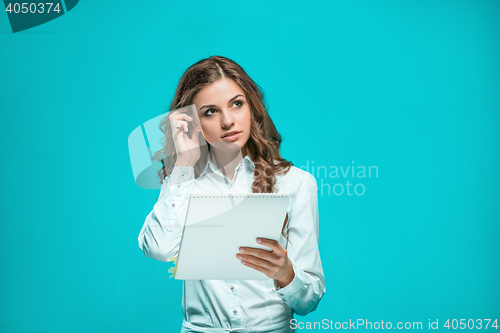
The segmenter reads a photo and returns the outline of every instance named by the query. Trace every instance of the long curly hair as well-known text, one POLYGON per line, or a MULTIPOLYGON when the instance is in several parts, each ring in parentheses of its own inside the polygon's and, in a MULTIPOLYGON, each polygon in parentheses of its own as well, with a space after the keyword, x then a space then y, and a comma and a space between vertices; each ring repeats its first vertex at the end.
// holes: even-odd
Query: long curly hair
MULTIPOLYGON (((266 109, 264 95, 261 87, 251 79, 241 66, 232 60, 221 56, 213 56, 197 62, 187 69, 181 78, 170 106, 170 111, 191 105, 196 94, 203 88, 221 79, 231 79, 241 87, 250 106, 252 120, 250 130, 250 136, 246 144, 246 150, 255 164, 254 179, 252 186, 252 193, 271 193, 278 192, 275 188, 276 182, 276 174, 287 174, 293 163, 282 158, 280 154, 281 137, 266 109)), ((165 134, 163 148, 154 154, 153 158, 163 165, 157 174, 162 181, 172 170, 177 159, 176 155, 172 153, 175 149, 169 117, 167 115, 158 127, 165 134)), ((202 156, 194 166, 195 178, 199 177, 209 157, 211 148, 208 144, 200 146, 202 156)), ((283 236, 288 239, 284 231, 289 218, 287 212, 282 231, 283 236)), ((201 130, 198 135, 200 135, 199 142, 205 142, 201 130)))

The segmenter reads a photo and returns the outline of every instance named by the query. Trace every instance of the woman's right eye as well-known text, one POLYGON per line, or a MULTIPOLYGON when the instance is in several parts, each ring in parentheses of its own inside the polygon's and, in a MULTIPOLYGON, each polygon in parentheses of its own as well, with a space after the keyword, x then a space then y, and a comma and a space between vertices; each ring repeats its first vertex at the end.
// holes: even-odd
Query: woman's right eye
POLYGON ((208 109, 204 114, 205 116, 209 116, 213 113, 208 114, 209 112, 213 112, 216 110, 212 109, 208 109))

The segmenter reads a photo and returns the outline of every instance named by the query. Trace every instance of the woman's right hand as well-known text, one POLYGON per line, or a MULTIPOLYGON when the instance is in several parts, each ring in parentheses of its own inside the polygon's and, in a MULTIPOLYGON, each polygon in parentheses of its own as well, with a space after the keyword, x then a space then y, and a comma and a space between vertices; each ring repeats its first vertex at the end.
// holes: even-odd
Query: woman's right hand
POLYGON ((193 167, 200 158, 201 153, 200 149, 199 134, 201 130, 201 124, 196 124, 197 120, 194 119, 186 113, 184 108, 173 111, 169 116, 169 120, 172 128, 172 134, 177 156, 177 160, 174 166, 179 166, 188 165, 193 167))

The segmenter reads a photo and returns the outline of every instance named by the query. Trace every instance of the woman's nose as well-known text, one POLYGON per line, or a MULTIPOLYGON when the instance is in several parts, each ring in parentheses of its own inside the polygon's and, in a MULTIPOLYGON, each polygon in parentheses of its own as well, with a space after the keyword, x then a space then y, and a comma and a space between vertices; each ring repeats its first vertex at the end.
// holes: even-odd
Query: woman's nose
POLYGON ((231 115, 227 110, 223 110, 222 113, 221 126, 224 128, 229 128, 234 124, 234 120, 231 115))

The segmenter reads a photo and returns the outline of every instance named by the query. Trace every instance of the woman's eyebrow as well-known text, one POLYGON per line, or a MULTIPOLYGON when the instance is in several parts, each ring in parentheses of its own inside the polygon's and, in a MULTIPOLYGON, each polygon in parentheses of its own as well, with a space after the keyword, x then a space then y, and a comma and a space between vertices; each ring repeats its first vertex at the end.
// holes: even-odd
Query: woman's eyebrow
MULTIPOLYGON (((239 97, 244 97, 244 95, 239 94, 235 96, 228 101, 228 105, 229 104, 239 97)), ((215 108, 218 106, 214 105, 205 105, 201 107, 200 107, 198 111, 201 111, 201 109, 206 108, 215 108)))

